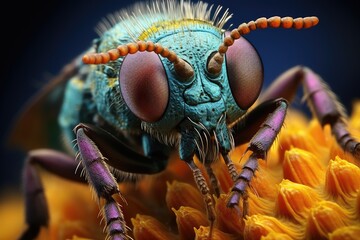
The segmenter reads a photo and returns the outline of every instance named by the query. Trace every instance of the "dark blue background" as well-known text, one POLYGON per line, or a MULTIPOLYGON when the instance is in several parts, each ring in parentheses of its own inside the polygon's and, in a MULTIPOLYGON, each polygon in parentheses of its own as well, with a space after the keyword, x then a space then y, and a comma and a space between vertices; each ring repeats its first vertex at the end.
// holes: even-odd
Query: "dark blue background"
MULTIPOLYGON (((1 140, 3 144, 16 114, 33 93, 34 93, 45 83, 49 76, 56 74, 61 68, 66 63, 89 46, 93 38, 97 37, 94 31, 95 24, 104 16, 130 4, 130 1, 115 0, 99 1, 89 0, 69 1, 43 1, 21 3, 16 1, 9 2, 8 8, 4 7, 3 12, 7 12, 11 17, 1 15, 2 31, 2 74, 0 107, 1 125, 1 140)), ((280 73, 297 64, 307 65, 319 73, 337 94, 348 110, 351 110, 351 103, 359 94, 360 78, 358 57, 360 52, 359 22, 354 1, 292 1, 288 0, 274 1, 258 0, 260 1, 208 1, 216 5, 220 4, 229 9, 234 15, 230 22, 236 26, 242 23, 264 16, 269 17, 274 15, 285 16, 289 15, 295 17, 311 15, 319 16, 320 24, 314 29, 298 31, 292 30, 278 30, 272 29, 254 32, 247 36, 258 50, 263 60, 265 72, 266 85, 280 73)), ((20 177, 20 171, 24 155, 2 147, 1 152, 0 183, 1 189, 8 186, 18 186, 20 177)))

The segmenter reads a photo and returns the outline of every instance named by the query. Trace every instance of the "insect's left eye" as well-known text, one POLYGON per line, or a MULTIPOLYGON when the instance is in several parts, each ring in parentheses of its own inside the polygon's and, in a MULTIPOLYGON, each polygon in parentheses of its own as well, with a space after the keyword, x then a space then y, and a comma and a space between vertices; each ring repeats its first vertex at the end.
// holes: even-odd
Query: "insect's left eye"
POLYGON ((119 79, 122 96, 129 109, 140 119, 147 122, 154 122, 160 119, 164 113, 169 99, 169 90, 167 78, 163 65, 158 55, 152 52, 137 52, 139 53, 127 55, 124 60, 120 69, 119 79))
MULTIPOLYGON (((243 37, 236 40, 233 45, 229 47, 226 53, 226 64, 229 83, 233 96, 235 100, 239 107, 243 109, 247 109, 255 102, 259 95, 262 87, 263 81, 263 66, 260 57, 255 48, 243 37)), ((225 35, 229 35, 228 31, 225 35)))

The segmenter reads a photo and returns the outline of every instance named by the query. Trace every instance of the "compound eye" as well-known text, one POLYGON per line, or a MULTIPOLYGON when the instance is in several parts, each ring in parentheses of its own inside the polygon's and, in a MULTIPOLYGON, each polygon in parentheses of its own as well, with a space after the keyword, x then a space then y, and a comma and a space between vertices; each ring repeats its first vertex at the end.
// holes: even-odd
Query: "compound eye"
POLYGON ((127 55, 124 59, 120 69, 119 80, 122 95, 125 102, 129 108, 137 117, 146 122, 157 122, 162 116, 166 109, 169 97, 169 90, 167 78, 165 70, 159 57, 156 53, 150 52, 140 52, 127 55))
MULTIPOLYGON (((226 64, 229 83, 233 96, 236 102, 241 109, 248 109, 255 102, 259 95, 262 87, 263 81, 263 67, 261 59, 256 50, 245 38, 241 37, 235 41, 233 45, 229 47, 226 53, 226 64)), ((226 36, 230 35, 230 33, 226 31, 226 36)))

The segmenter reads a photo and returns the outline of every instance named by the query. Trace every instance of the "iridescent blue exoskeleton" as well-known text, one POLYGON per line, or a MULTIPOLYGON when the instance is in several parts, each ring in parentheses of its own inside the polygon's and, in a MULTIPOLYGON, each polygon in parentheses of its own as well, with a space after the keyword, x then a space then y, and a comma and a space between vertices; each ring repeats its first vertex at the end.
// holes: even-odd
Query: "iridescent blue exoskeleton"
MULTIPOLYGON (((24 169, 24 184, 26 200, 26 220, 28 228, 21 237, 27 239, 35 237, 42 226, 46 226, 49 219, 47 207, 39 175, 34 165, 38 165, 57 175, 81 182, 85 181, 78 173, 74 174, 77 165, 83 168, 88 182, 94 189, 98 197, 105 200, 104 211, 108 236, 112 239, 127 239, 126 226, 121 209, 112 196, 120 193, 117 182, 133 179, 142 174, 154 174, 166 169, 169 154, 174 149, 178 149, 180 159, 186 162, 192 171, 197 185, 203 196, 211 226, 215 218, 212 197, 205 178, 193 159, 196 155, 207 171, 212 189, 219 195, 216 177, 212 169, 212 163, 222 157, 234 182, 229 197, 228 207, 234 207, 243 199, 243 216, 247 215, 247 187, 258 166, 258 159, 263 159, 282 127, 288 104, 294 96, 299 85, 303 85, 310 107, 322 125, 329 124, 340 146, 360 159, 360 146, 346 130, 345 115, 335 96, 321 79, 308 68, 296 66, 279 77, 266 92, 259 97, 263 81, 262 63, 255 49, 248 41, 241 37, 253 30, 265 28, 310 28, 318 23, 317 17, 296 18, 286 17, 261 18, 241 25, 230 32, 222 29, 231 16, 226 10, 220 17, 221 8, 217 8, 214 14, 205 2, 194 3, 169 1, 155 2, 151 5, 135 5, 132 10, 120 11, 98 26, 100 36, 82 58, 78 58, 68 65, 48 89, 55 89, 66 82, 66 86, 58 120, 66 141, 70 145, 76 136, 78 156, 74 157, 54 150, 32 150, 28 155, 24 169), (251 153, 239 175, 228 155, 234 147, 247 142, 251 153)), ((25 116, 39 105, 34 104, 25 116)))

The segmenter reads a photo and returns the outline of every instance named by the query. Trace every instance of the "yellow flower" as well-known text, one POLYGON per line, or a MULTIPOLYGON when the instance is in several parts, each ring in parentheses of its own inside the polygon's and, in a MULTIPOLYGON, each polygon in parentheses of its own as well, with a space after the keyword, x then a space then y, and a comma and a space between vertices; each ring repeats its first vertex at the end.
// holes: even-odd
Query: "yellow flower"
MULTIPOLYGON (((213 197, 216 217, 212 232, 212 239, 285 239, 356 239, 360 234, 360 174, 359 161, 343 151, 337 144, 328 125, 322 128, 316 120, 309 120, 297 112, 291 110, 287 117, 285 125, 267 156, 266 161, 259 160, 259 168, 249 186, 249 214, 246 219, 241 217, 242 205, 231 209, 226 206, 229 191, 233 183, 222 160, 215 164, 214 169, 222 192, 219 197, 213 197)), ((171 158, 168 168, 162 173, 152 176, 147 176, 135 184, 119 184, 126 203, 119 196, 117 200, 122 206, 126 222, 131 229, 128 234, 137 240, 146 239, 206 239, 209 234, 210 228, 203 199, 194 182, 192 173, 184 163, 175 154, 171 158)), ((104 225, 98 213, 101 206, 92 197, 88 186, 70 182, 59 178, 43 171, 42 175, 51 217, 49 227, 42 230, 38 239, 102 239, 106 237, 103 231, 104 225)), ((15 239, 25 227, 21 198, 10 195, 0 205, 0 217, 3 221, 0 225, 0 239, 15 239)), ((360 118, 360 101, 354 104, 353 114, 349 120, 349 129, 359 140, 360 118)), ((239 172, 246 156, 241 157, 247 145, 241 145, 234 150, 231 156, 239 172)))

